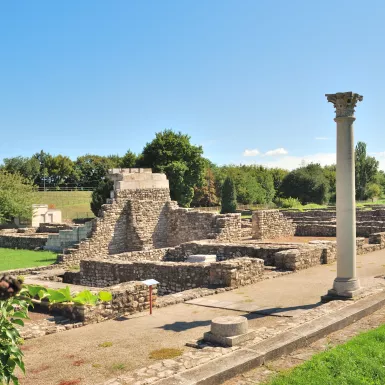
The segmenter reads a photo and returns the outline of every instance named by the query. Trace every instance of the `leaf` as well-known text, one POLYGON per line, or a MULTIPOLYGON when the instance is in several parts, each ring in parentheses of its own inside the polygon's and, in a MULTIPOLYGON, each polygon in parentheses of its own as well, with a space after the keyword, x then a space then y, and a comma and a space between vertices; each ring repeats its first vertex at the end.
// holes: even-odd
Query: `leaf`
POLYGON ((14 311, 13 317, 18 318, 29 319, 28 315, 25 312, 17 311, 15 313, 14 311))
POLYGON ((112 300, 112 296, 111 292, 101 291, 100 291, 98 295, 100 300, 104 302, 107 302, 112 300))
POLYGON ((12 322, 13 323, 21 326, 24 327, 24 322, 20 319, 12 319, 11 323, 12 322))

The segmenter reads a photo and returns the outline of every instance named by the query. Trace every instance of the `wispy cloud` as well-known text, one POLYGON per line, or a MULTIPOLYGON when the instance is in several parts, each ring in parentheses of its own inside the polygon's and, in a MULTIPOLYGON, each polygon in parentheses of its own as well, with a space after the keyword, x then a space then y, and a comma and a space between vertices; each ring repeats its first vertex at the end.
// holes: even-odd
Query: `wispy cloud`
POLYGON ((328 137, 315 137, 315 140, 330 140, 330 138, 328 137))
POLYGON ((277 149, 271 150, 266 152, 264 155, 267 156, 272 156, 287 155, 288 153, 289 152, 285 149, 283 148, 279 148, 277 149))
POLYGON ((246 157, 253 157, 259 155, 260 155, 260 153, 258 149, 253 149, 251 150, 247 149, 243 152, 243 156, 246 157))

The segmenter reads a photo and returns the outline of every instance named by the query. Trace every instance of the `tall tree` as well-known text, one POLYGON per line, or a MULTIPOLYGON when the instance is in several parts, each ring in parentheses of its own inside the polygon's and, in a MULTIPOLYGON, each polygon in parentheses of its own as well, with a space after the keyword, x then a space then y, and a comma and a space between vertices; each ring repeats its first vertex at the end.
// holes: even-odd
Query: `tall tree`
POLYGON ((301 201, 302 204, 313 203, 323 204, 329 202, 329 191, 330 187, 328 179, 325 176, 323 168, 318 164, 311 164, 299 168, 290 172, 284 179, 281 186, 281 193, 284 198, 296 198, 301 201))
POLYGON ((0 171, 0 222, 7 221, 12 221, 12 219, 17 217, 24 218, 31 217, 32 213, 33 194, 34 188, 31 181, 26 179, 19 174, 16 173, 12 174, 5 171, 0 171))
POLYGON ((201 146, 195 146, 190 143, 190 137, 179 132, 177 133, 171 130, 165 130, 162 132, 157 133, 155 138, 152 142, 147 143, 138 159, 138 166, 152 168, 154 172, 164 172, 168 177, 170 184, 170 194, 172 199, 177 201, 182 206, 189 207, 194 195, 194 186, 201 185, 204 175, 204 158, 202 157, 203 151, 201 146))
POLYGON ((367 199, 366 193, 368 185, 376 182, 376 177, 378 172, 379 162, 373 157, 367 155, 366 143, 362 142, 358 142, 356 146, 355 153, 355 169, 356 191, 356 200, 363 200, 367 199))
POLYGON ((229 213, 235 213, 237 208, 237 200, 236 191, 233 180, 229 177, 227 177, 224 182, 222 187, 221 202, 221 212, 222 214, 229 213))
POLYGON ((19 157, 7 158, 3 159, 4 165, 4 170, 10 173, 18 173, 23 176, 23 177, 32 181, 39 177, 40 173, 40 164, 39 160, 33 157, 32 158, 17 156, 19 157))
POLYGON ((121 167, 124 168, 131 168, 135 167, 137 161, 137 157, 136 154, 135 154, 129 150, 125 153, 125 154, 121 159, 121 167))

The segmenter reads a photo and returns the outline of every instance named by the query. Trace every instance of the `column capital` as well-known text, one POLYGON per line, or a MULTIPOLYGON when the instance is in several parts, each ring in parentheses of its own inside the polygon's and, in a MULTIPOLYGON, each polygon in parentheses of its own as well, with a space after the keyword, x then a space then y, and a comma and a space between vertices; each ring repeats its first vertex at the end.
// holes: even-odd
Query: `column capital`
POLYGON ((355 108, 358 101, 362 101, 364 97, 356 93, 350 92, 342 92, 344 93, 325 94, 327 101, 333 103, 336 110, 336 118, 343 117, 354 117, 355 108))

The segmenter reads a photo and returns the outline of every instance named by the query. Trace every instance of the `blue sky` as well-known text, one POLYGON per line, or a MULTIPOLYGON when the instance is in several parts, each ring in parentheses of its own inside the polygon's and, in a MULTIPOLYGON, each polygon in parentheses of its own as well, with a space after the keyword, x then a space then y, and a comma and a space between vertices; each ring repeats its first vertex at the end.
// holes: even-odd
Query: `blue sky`
POLYGON ((333 162, 335 150, 335 129, 333 106, 326 102, 325 93, 352 91, 362 94, 365 98, 356 109, 355 139, 367 142, 369 152, 376 155, 385 170, 385 2, 381 0, 358 1, 261 0, 193 0, 30 1, 0 2, 0 159, 18 155, 28 156, 42 149, 53 154, 63 153, 73 158, 84 153, 123 154, 129 149, 139 153, 145 144, 152 140, 156 132, 169 128, 190 134, 193 143, 202 145, 206 156, 216 163, 253 163, 292 168, 304 161, 333 162))

